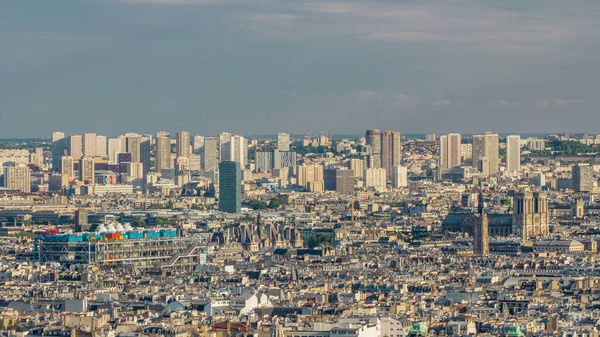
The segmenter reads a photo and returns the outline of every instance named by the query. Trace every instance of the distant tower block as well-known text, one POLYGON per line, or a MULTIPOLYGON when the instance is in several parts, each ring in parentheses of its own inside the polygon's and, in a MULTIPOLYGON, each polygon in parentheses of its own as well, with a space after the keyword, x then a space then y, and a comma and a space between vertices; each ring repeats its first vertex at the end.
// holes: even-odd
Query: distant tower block
POLYGON ((542 237, 548 235, 548 198, 546 192, 524 192, 515 195, 513 205, 513 234, 520 237, 524 240, 534 237, 542 237))

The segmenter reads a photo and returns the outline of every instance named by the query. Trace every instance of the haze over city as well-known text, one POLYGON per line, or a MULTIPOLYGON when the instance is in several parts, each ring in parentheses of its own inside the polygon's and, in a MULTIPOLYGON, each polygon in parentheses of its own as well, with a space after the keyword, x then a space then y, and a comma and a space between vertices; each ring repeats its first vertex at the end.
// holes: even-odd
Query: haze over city
POLYGON ((583 0, 339 0, 0 0, 0 337, 600 337, 600 1, 583 0))
POLYGON ((444 132, 475 133, 485 129, 503 133, 579 131, 595 133, 599 118, 600 55, 598 10, 600 3, 593 1, 567 2, 550 0, 514 1, 323 1, 99 0, 7 1, 0 1, 0 134, 4 137, 31 137, 47 135, 50 130, 63 130, 69 133, 85 131, 116 135, 131 131, 146 133, 192 129, 203 135, 227 131, 243 134, 273 134, 281 130, 294 133, 319 132, 361 134, 364 128, 384 126, 407 133, 444 132))

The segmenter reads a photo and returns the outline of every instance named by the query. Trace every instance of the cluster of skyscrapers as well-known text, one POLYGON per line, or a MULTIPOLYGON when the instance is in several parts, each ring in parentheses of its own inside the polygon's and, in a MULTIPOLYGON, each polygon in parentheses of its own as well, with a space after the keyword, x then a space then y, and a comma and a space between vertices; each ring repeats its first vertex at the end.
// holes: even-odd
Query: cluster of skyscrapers
MULTIPOLYGON (((439 137, 439 168, 441 173, 457 167, 463 166, 463 163, 471 161, 471 166, 480 172, 485 176, 492 176, 499 172, 500 164, 500 138, 498 134, 487 132, 485 134, 473 135, 471 144, 463 144, 461 134, 455 133, 446 134, 439 137)), ((506 168, 508 172, 515 173, 520 171, 521 143, 520 135, 511 135, 506 138, 506 168)))

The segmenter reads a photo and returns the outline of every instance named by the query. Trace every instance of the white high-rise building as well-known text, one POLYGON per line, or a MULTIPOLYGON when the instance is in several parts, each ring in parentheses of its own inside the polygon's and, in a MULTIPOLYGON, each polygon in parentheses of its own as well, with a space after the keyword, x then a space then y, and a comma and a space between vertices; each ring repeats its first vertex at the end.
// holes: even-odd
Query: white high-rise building
POLYGON ((5 166, 3 171, 4 177, 4 187, 11 189, 19 190, 26 193, 31 193, 31 171, 27 165, 20 164, 16 165, 5 166))
POLYGON ((178 131, 176 134, 176 158, 184 157, 185 158, 189 159, 191 154, 191 152, 190 133, 186 131, 178 131))
POLYGON ((238 162, 242 168, 245 167, 247 159, 247 148, 248 148, 246 139, 242 136, 234 135, 236 136, 231 136, 229 143, 229 147, 230 161, 238 162))
POLYGON ((220 133, 219 136, 219 161, 230 161, 231 159, 230 148, 229 144, 231 140, 231 136, 233 136, 229 133, 220 133))
POLYGON ((462 160, 465 161, 472 159, 472 144, 461 144, 462 160))
POLYGON ((73 158, 69 156, 63 156, 62 158, 61 156, 60 172, 62 176, 66 177, 67 181, 71 181, 75 178, 74 163, 73 158))
POLYGON ((408 175, 407 168, 403 166, 394 166, 392 170, 391 181, 392 179, 392 188, 401 188, 408 187, 408 175))
POLYGON ((60 164, 60 158, 67 152, 68 148, 68 142, 65 136, 64 132, 52 132, 52 146, 51 150, 52 158, 52 168, 55 172, 59 170, 60 164))
POLYGON ((520 135, 511 135, 507 137, 506 144, 507 145, 506 152, 506 166, 508 172, 520 172, 520 135))
POLYGON ((204 146, 205 141, 205 137, 200 135, 196 135, 193 139, 193 153, 198 154, 199 154, 201 150, 204 146))
POLYGON ((286 133, 279 133, 277 137, 277 150, 282 151, 289 151, 290 147, 290 135, 286 133))
POLYGON ((487 132, 483 135, 473 135, 473 143, 472 154, 473 166, 481 171, 484 176, 488 176, 496 174, 499 169, 499 135, 487 132))
POLYGON ((401 135, 399 131, 386 130, 381 133, 381 167, 385 169, 389 178, 391 175, 392 167, 401 165, 401 135))
POLYGON ((366 168, 364 175, 364 183, 366 188, 370 187, 374 188, 379 191, 386 189, 387 180, 386 175, 386 170, 383 168, 366 168))
POLYGON ((120 138, 110 138, 108 141, 108 146, 107 155, 109 162, 113 164, 117 163, 118 159, 117 157, 119 153, 126 152, 121 148, 122 142, 120 138))
POLYGON ((444 135, 440 136, 440 143, 439 141, 440 149, 440 169, 444 170, 460 166, 462 156, 461 135, 457 133, 450 133, 452 134, 444 135))
POLYGON ((68 152, 71 157, 78 159, 83 155, 83 137, 80 135, 70 135, 68 139, 68 144, 69 150, 68 152))
POLYGON ((104 158, 108 156, 107 151, 107 137, 102 135, 97 135, 96 138, 96 156, 98 156, 104 158))
POLYGON ((202 169, 205 171, 215 171, 218 169, 219 159, 219 139, 216 137, 206 137, 204 141, 204 145, 202 153, 202 169))
POLYGON ((168 132, 161 131, 156 133, 156 139, 155 162, 155 171, 160 174, 162 174, 162 171, 166 169, 170 169, 174 168, 174 163, 171 156, 171 140, 170 136, 168 132))
POLYGON ((65 138, 65 133, 63 132, 53 132, 52 135, 52 142, 55 142, 61 140, 65 138))
POLYGON ((96 156, 97 146, 97 135, 94 133, 85 133, 83 136, 83 156, 88 157, 92 157, 96 156))

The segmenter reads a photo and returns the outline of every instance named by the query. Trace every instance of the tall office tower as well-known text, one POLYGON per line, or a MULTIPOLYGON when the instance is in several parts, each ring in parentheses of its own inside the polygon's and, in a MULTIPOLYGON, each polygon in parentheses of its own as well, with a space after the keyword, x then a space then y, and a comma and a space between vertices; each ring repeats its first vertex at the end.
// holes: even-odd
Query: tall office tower
POLYGON ((580 164, 582 163, 572 166, 572 183, 573 189, 577 192, 592 192, 594 183, 593 174, 593 167, 588 164, 580 164))
POLYGON ((247 152, 247 142, 245 138, 241 136, 235 135, 230 138, 229 145, 229 151, 230 156, 229 160, 232 161, 238 162, 242 168, 246 166, 247 152))
POLYGON ((381 161, 381 132, 376 129, 372 130, 366 130, 366 145, 370 147, 369 159, 369 163, 368 168, 382 168, 381 161))
POLYGON ((96 156, 97 144, 96 139, 97 141, 97 135, 94 133, 85 133, 83 136, 83 156, 89 157, 93 157, 96 156))
POLYGON ((190 133, 186 131, 178 131, 176 134, 176 157, 179 158, 181 157, 188 158, 189 160, 191 152, 190 133))
POLYGON ((196 135, 193 139, 193 153, 198 154, 200 154, 202 148, 204 147, 205 137, 200 135, 196 135))
POLYGON ((480 170, 484 176, 490 176, 495 174, 498 172, 499 162, 499 135, 487 132, 483 135, 474 135, 473 138, 472 157, 473 161, 473 166, 480 170))
POLYGON ((171 158, 171 138, 167 132, 157 132, 156 135, 155 165, 155 172, 162 173, 162 169, 173 169, 173 162, 171 158))
POLYGON ((31 172, 28 166, 23 164, 14 165, 4 166, 4 187, 6 188, 18 190, 27 193, 31 193, 31 172))
POLYGON ((121 146, 120 147, 122 151, 120 152, 125 153, 126 153, 127 145, 127 136, 123 135, 117 137, 120 141, 121 142, 121 146))
POLYGON ((460 166, 461 165, 462 151, 461 139, 461 135, 457 133, 450 133, 452 134, 444 135, 440 136, 439 147, 440 145, 440 158, 439 156, 440 164, 440 169, 444 170, 460 166))
POLYGON ((392 168, 392 174, 391 178, 392 182, 392 188, 403 188, 408 187, 408 172, 406 167, 400 166, 396 166, 392 168))
POLYGON ((287 133, 279 133, 277 136, 277 150, 282 151, 289 151, 290 147, 290 135, 287 133))
POLYGON ((108 141, 108 159, 111 164, 117 163, 117 155, 120 153, 125 152, 121 147, 121 139, 117 138, 110 138, 108 141))
POLYGON ((62 176, 66 176, 69 182, 75 178, 74 166, 74 162, 73 157, 68 156, 64 156, 61 158, 60 171, 60 172, 62 176))
POLYGON ((355 180, 353 171, 349 169, 345 168, 329 168, 324 170, 324 178, 325 190, 331 191, 335 191, 342 194, 349 194, 354 192, 355 180))
POLYGON ((65 153, 68 149, 68 143, 63 132, 52 132, 52 146, 51 150, 52 158, 52 170, 56 172, 60 171, 60 159, 65 153))
POLYGON ((426 141, 429 142, 435 142, 437 139, 437 135, 433 133, 428 133, 426 136, 426 141))
POLYGON ((368 188, 370 187, 374 188, 379 191, 386 190, 387 176, 385 168, 366 168, 364 175, 364 186, 368 188))
POLYGON ((468 160, 472 160, 472 144, 461 144, 462 160, 464 161, 468 160))
POLYGON ((57 141, 65 138, 65 133, 63 132, 53 132, 52 135, 52 142, 56 142, 57 141))
POLYGON ((520 172, 520 135, 511 135, 507 137, 506 144, 507 145, 506 152, 506 164, 508 172, 520 172))
POLYGON ((524 240, 534 237, 547 236, 549 232, 548 229, 548 198, 546 192, 523 192, 515 195, 513 202, 513 223, 512 234, 524 240))
POLYGON ((350 169, 354 172, 354 177, 362 180, 364 176, 365 166, 365 161, 361 159, 350 159, 347 164, 350 169))
POLYGON ((231 159, 230 148, 229 144, 232 136, 230 133, 220 133, 219 136, 219 161, 230 161, 231 159))
POLYGON ((297 164, 297 153, 294 151, 287 151, 273 150, 272 163, 272 168, 275 169, 295 167, 297 164))
POLYGON ((108 157, 107 146, 107 137, 102 135, 97 135, 96 138, 96 156, 104 158, 108 157))
POLYGON ((95 172, 94 161, 93 157, 84 157, 80 159, 79 165, 79 169, 80 179, 84 184, 93 185, 95 181, 95 172))
POLYGON ((232 161, 222 161, 219 165, 219 210, 223 212, 232 213, 241 213, 241 175, 242 175, 240 163, 232 161))
POLYGON ((128 136, 126 139, 126 152, 131 154, 132 158, 131 162, 138 163, 142 162, 141 161, 141 155, 140 151, 141 141, 141 137, 137 136, 128 136))
POLYGON ((391 177, 392 167, 401 165, 401 136, 398 131, 394 131, 386 130, 381 135, 381 167, 386 170, 387 178, 391 177))
POLYGON ((255 152, 255 171, 258 172, 267 172, 273 169, 273 152, 267 151, 259 151, 255 152))
POLYGON ((219 139, 216 137, 205 137, 204 144, 204 148, 202 154, 202 167, 204 171, 215 171, 218 169, 219 159, 219 139))
POLYGON ((151 159, 151 148, 152 142, 151 137, 147 136, 145 136, 140 138, 140 163, 143 165, 142 168, 143 175, 146 175, 149 171, 150 173, 151 159))
POLYGON ((481 170, 482 158, 483 160, 485 149, 485 137, 482 135, 473 135, 472 140, 472 166, 477 169, 481 170))
POLYGON ((82 157, 83 153, 83 139, 81 135, 70 135, 68 139, 69 139, 69 152, 68 150, 69 155, 75 159, 78 159, 82 157))
POLYGON ((302 187, 311 192, 323 192, 324 190, 323 166, 319 165, 299 165, 297 171, 297 184, 302 187))

